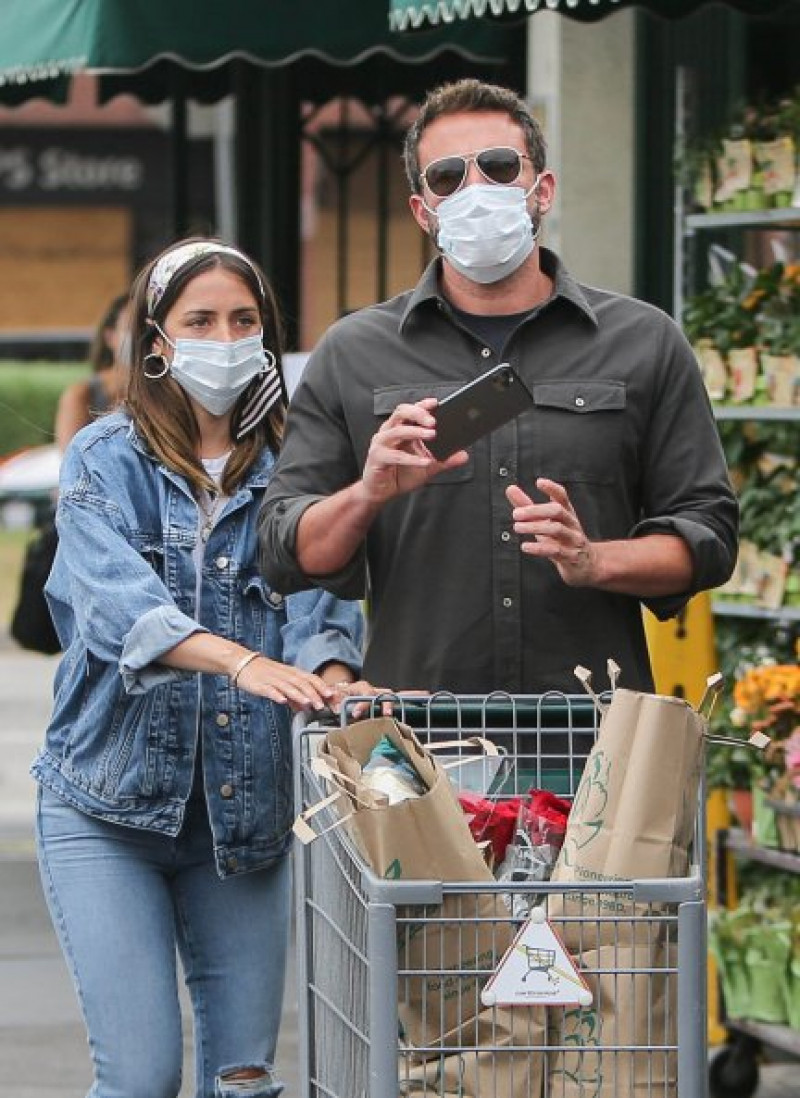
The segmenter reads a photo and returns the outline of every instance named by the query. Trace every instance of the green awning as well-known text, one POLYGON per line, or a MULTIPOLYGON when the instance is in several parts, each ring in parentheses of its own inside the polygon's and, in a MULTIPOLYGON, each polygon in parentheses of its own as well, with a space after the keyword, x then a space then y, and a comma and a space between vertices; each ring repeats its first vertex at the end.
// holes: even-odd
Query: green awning
MULTIPOLYGON (((393 30, 398 31, 455 23, 459 20, 481 19, 486 17, 515 18, 522 19, 538 11, 556 11, 577 20, 588 21, 597 20, 622 9, 637 7, 666 18, 681 18, 707 3, 711 0, 391 0, 390 23, 393 30)), ((721 0, 721 2, 744 13, 760 15, 797 5, 797 0, 721 0)))
POLYGON ((388 25, 386 0, 126 0, 3 0, 0 16, 0 101, 12 103, 40 95, 59 98, 71 73, 86 70, 104 75, 136 77, 140 91, 146 88, 148 74, 179 68, 185 75, 185 89, 191 96, 195 81, 206 99, 226 94, 229 75, 239 61, 267 67, 301 64, 354 67, 368 62, 407 65, 421 64, 447 52, 481 64, 505 59, 508 29, 486 23, 435 29, 407 37, 392 34, 388 25))

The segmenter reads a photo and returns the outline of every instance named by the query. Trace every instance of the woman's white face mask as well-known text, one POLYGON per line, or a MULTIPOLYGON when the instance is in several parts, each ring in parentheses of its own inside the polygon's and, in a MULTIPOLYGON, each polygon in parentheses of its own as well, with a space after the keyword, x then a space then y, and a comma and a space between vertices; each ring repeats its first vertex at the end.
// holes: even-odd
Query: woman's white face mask
POLYGON ((261 333, 231 342, 202 339, 179 338, 174 342, 156 325, 157 330, 175 351, 169 367, 170 373, 186 392, 212 415, 223 415, 229 411, 254 378, 275 368, 275 356, 263 347, 261 333))
POLYGON ((476 184, 464 188, 444 199, 434 208, 424 207, 438 220, 437 244, 452 266, 470 280, 484 284, 496 282, 513 273, 533 252, 539 228, 535 231, 527 205, 527 198, 539 184, 538 177, 528 192, 516 185, 476 184))

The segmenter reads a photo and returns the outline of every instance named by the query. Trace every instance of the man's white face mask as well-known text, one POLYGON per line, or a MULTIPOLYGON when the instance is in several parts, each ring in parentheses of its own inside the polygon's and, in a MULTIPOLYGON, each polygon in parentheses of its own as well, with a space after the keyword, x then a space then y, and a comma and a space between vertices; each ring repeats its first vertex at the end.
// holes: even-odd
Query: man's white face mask
POLYGON ((529 191, 515 185, 473 184, 442 200, 436 208, 424 207, 438 220, 437 244, 454 268, 472 281, 487 284, 501 280, 516 271, 533 251, 538 233, 534 228, 527 206, 527 198, 539 184, 538 177, 529 191))

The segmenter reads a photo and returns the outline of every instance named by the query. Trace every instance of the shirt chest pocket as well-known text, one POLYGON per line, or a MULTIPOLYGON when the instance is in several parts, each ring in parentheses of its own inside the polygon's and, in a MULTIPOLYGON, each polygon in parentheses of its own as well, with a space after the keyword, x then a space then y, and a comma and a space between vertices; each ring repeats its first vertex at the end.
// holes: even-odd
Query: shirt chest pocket
MULTIPOLYGON (((427 397, 434 397, 440 400, 454 392, 462 386, 463 382, 393 386, 374 390, 373 407, 376 420, 385 420, 401 403, 416 403, 427 397)), ((430 481, 426 487, 432 487, 469 481, 473 476, 473 461, 471 457, 465 465, 438 475, 430 481)), ((381 424, 376 421, 375 431, 381 424)))
POLYGON ((562 483, 578 481, 608 484, 619 479, 621 463, 625 460, 626 406, 626 389, 623 381, 556 381, 535 383, 532 387, 535 408, 534 455, 536 473, 562 483))
POLYGON ((154 534, 143 533, 133 536, 132 541, 142 557, 152 568, 162 581, 166 583, 165 556, 164 541, 154 534))

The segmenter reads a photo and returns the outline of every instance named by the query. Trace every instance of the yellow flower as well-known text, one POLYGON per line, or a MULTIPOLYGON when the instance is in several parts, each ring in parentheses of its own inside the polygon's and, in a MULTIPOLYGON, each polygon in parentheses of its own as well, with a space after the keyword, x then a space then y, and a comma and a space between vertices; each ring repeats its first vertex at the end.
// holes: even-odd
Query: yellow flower
POLYGON ((742 302, 742 307, 747 310, 750 311, 754 310, 758 305, 765 295, 765 291, 762 289, 753 289, 742 302))

